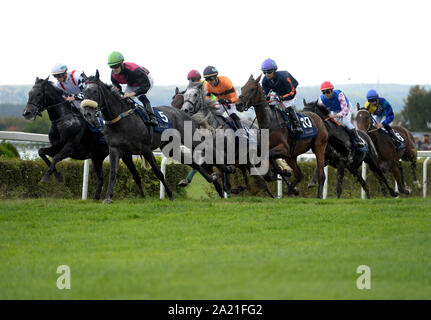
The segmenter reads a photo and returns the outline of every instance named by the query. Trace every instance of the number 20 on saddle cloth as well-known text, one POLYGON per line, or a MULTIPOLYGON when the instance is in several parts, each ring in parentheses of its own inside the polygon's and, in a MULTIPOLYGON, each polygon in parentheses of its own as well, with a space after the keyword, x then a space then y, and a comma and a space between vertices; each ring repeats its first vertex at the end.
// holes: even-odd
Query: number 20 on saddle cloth
MULTIPOLYGON (((313 125, 312 121, 309 117, 304 114, 297 112, 297 115, 304 132, 301 135, 294 137, 298 140, 310 139, 316 136, 318 132, 317 128, 313 125)), ((287 127, 291 135, 294 136, 291 132, 291 123, 289 119, 289 115, 284 111, 283 111, 278 108, 274 108, 282 115, 283 119, 288 123, 287 127)))

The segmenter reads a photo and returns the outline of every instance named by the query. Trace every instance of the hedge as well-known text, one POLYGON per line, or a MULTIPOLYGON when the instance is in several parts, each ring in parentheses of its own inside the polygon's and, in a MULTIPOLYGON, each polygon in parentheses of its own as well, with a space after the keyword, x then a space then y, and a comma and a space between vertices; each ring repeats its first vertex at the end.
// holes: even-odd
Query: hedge
MULTIPOLYGON (((299 196, 309 198, 315 197, 317 193, 317 187, 311 188, 307 187, 315 168, 315 160, 308 162, 299 162, 299 165, 304 175, 304 179, 296 186, 299 192, 299 196)), ((343 182, 343 189, 342 198, 361 198, 361 185, 355 180, 350 172, 346 170, 343 182)), ((367 175, 366 180, 372 198, 383 196, 379 182, 367 165, 367 175)), ((418 189, 412 185, 412 177, 409 163, 403 162, 404 177, 407 187, 412 190, 411 197, 422 197, 423 193, 422 189, 418 189)), ((245 191, 240 194, 244 196, 259 196, 268 197, 268 196, 263 186, 259 185, 255 178, 249 176, 249 181, 251 186, 250 191, 245 191)), ((336 198, 336 169, 329 167, 328 174, 328 198, 336 198)), ((245 184, 241 171, 237 170, 231 179, 232 188, 245 184)), ((423 180, 423 166, 424 158, 417 161, 417 167, 416 174, 422 186, 423 180)), ((385 175, 391 187, 394 188, 395 183, 392 174, 386 171, 385 175)), ((271 191, 277 196, 277 181, 269 183, 271 191)), ((427 181, 431 182, 431 161, 429 161, 427 167, 427 181)), ((209 196, 214 197, 215 193, 214 188, 205 188, 206 192, 209 196)), ((287 195, 287 186, 283 181, 283 196, 287 195)), ((428 182, 427 196, 431 196, 431 187, 428 182)), ((293 180, 293 176, 288 178, 288 182, 293 180)))
MULTIPOLYGON (((44 184, 38 183, 48 168, 42 160, 11 160, 0 160, 0 198, 25 198, 50 197, 80 199, 82 194, 82 185, 83 161, 73 160, 63 161, 57 164, 56 169, 64 176, 64 182, 58 182, 54 175, 52 175, 50 181, 44 184)), ((119 199, 127 197, 140 197, 138 189, 129 171, 121 160, 118 171, 114 191, 114 199, 119 199)), ((173 192, 175 197, 185 197, 185 189, 177 187, 178 182, 186 176, 190 168, 180 164, 170 164, 166 166, 166 182, 173 192)), ((151 169, 144 169, 141 165, 140 161, 135 161, 136 168, 140 174, 143 188, 147 197, 159 197, 159 181, 155 176, 151 169)), ((88 198, 93 198, 96 186, 96 179, 91 164, 89 173, 88 198)), ((108 182, 110 166, 108 162, 104 162, 103 166, 104 180, 104 184, 101 197, 103 198, 105 194, 108 182)), ((157 159, 159 164, 161 159, 157 159)))

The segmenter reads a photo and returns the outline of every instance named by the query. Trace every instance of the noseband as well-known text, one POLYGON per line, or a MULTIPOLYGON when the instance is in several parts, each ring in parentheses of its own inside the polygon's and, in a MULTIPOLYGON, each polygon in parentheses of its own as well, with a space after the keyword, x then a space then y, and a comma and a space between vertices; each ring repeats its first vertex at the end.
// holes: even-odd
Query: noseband
MULTIPOLYGON (((247 100, 243 109, 243 111, 247 111, 250 107, 259 105, 264 104, 265 104, 266 101, 265 100, 261 102, 252 104, 251 102, 256 100, 257 96, 259 92, 260 84, 258 81, 254 80, 253 80, 256 84, 256 91, 253 97, 252 98, 247 100)), ((239 99, 240 99, 245 96, 241 95, 240 94, 239 99)))

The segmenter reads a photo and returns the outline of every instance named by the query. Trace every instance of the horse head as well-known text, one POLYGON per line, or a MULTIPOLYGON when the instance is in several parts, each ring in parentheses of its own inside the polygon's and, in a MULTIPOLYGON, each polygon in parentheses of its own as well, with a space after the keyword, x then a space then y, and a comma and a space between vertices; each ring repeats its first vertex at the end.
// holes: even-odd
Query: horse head
POLYGON ((184 102, 181 108, 181 110, 185 111, 187 113, 194 114, 198 112, 203 106, 205 103, 205 94, 203 84, 201 82, 197 84, 191 84, 189 85, 184 93, 184 102))
POLYGON ((241 112, 246 111, 251 107, 261 103, 258 98, 259 91, 263 93, 259 83, 261 78, 261 75, 255 80, 252 74, 246 83, 241 89, 241 94, 238 99, 236 103, 237 110, 241 112))
POLYGON ((358 112, 357 113, 356 118, 357 128, 361 130, 366 132, 369 131, 372 126, 371 116, 369 111, 364 108, 360 108, 358 112))
POLYGON ((329 109, 324 106, 319 104, 317 100, 311 102, 307 102, 304 98, 303 100, 303 103, 304 107, 303 111, 308 111, 313 112, 317 114, 322 118, 324 119, 328 117, 330 112, 329 109))
POLYGON ((28 94, 29 97, 26 106, 23 111, 22 116, 27 120, 35 120, 37 116, 41 116, 43 111, 51 106, 60 102, 64 102, 63 96, 63 92, 59 89, 54 87, 50 81, 48 76, 46 79, 40 79, 37 77, 34 85, 28 94))
POLYGON ((180 92, 177 86, 175 90, 175 95, 172 97, 171 106, 177 109, 181 109, 184 102, 184 95, 185 91, 180 92))

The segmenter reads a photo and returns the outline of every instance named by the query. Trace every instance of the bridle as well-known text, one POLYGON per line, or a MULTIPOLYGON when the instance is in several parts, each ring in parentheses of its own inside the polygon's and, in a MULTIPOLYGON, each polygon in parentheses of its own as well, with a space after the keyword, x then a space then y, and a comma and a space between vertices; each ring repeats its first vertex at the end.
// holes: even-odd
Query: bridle
POLYGON ((370 132, 377 131, 379 128, 372 126, 372 122, 376 122, 376 121, 369 111, 365 109, 362 109, 358 111, 358 115, 361 112, 367 112, 369 115, 370 116, 368 121, 368 125, 366 131, 366 132, 370 132))
MULTIPOLYGON (((256 91, 254 95, 251 99, 247 99, 246 104, 245 102, 245 107, 242 108, 243 111, 247 111, 250 107, 259 105, 267 103, 266 102, 265 98, 262 102, 252 104, 251 102, 256 100, 257 96, 259 93, 260 83, 256 80, 253 79, 253 80, 256 84, 256 91)), ((239 99, 241 99, 245 96, 241 95, 240 94, 239 99)))
MULTIPOLYGON (((195 114, 198 112, 199 112, 203 105, 204 104, 202 91, 197 88, 193 88, 193 89, 198 91, 199 92, 198 97, 198 99, 194 102, 188 99, 185 99, 183 105, 186 103, 187 103, 191 104, 193 108, 193 112, 190 113, 195 114), (196 105, 199 104, 199 108, 196 109, 196 105)), ((185 97, 185 92, 184 95, 185 97)), ((187 93, 187 90, 186 91, 187 93)))
POLYGON ((66 103, 68 103, 69 102, 65 100, 55 104, 51 105, 47 105, 46 95, 46 91, 45 87, 43 83, 41 83, 42 92, 43 100, 42 104, 38 104, 30 101, 26 104, 28 104, 33 106, 36 107, 36 115, 41 117, 44 109, 48 110, 51 109, 56 106, 66 103))

